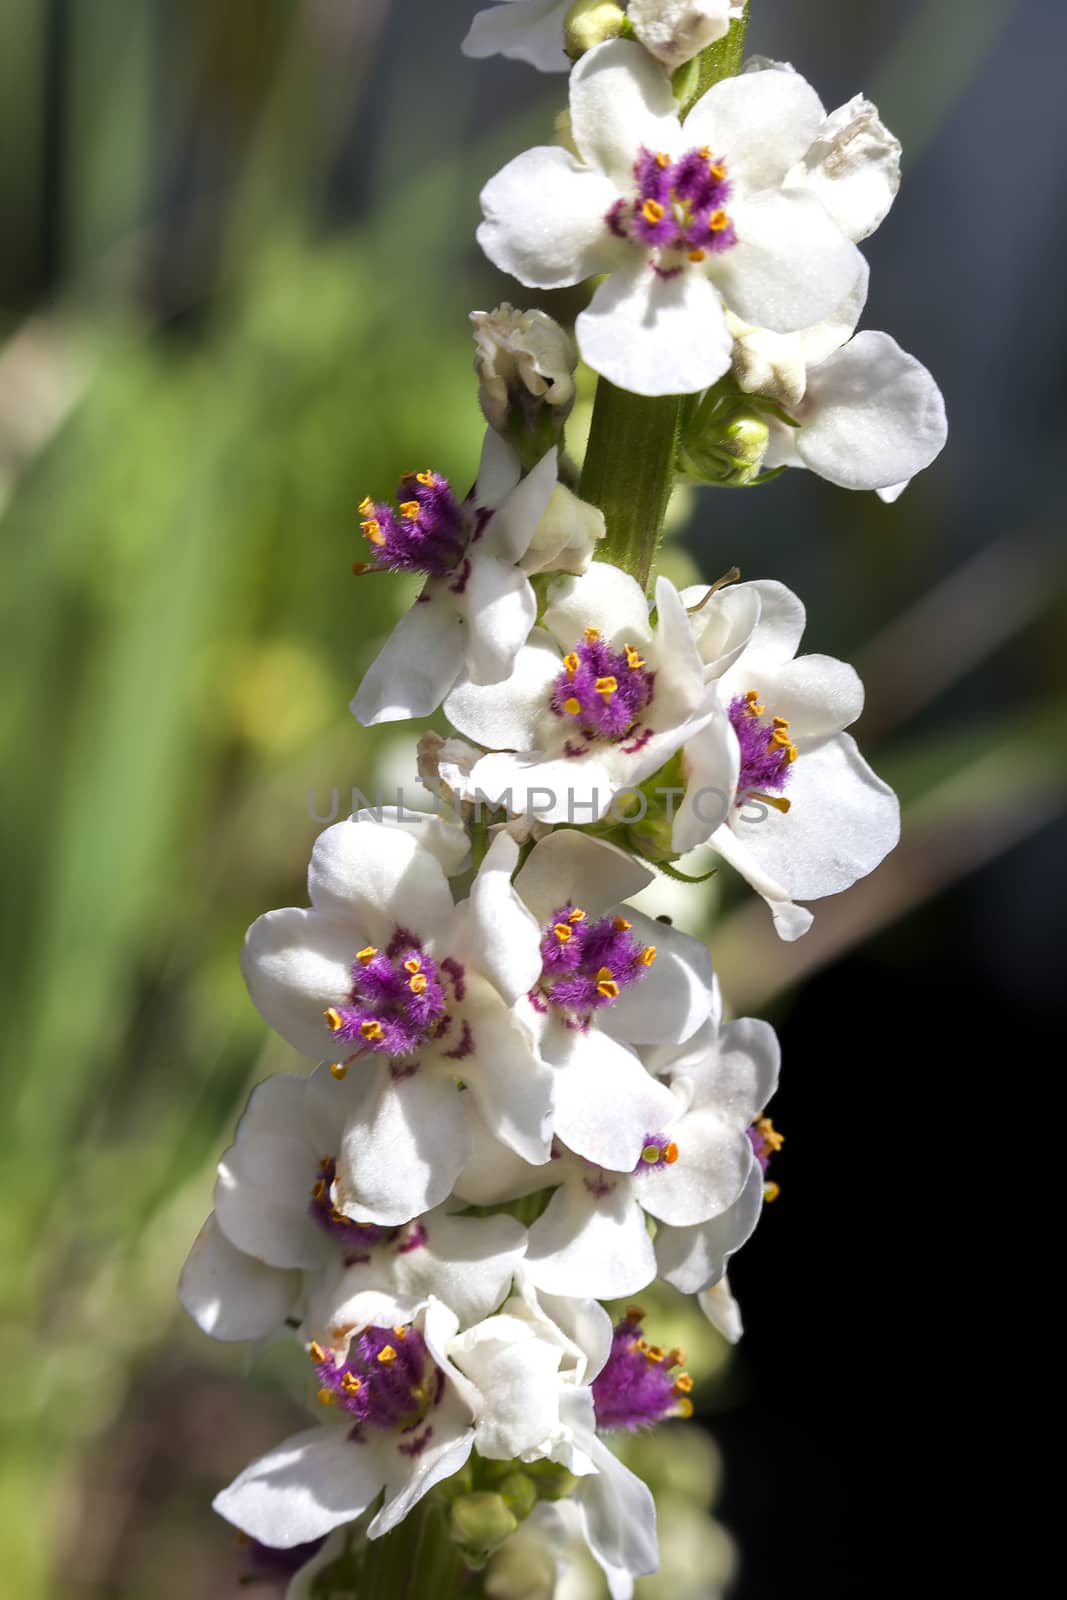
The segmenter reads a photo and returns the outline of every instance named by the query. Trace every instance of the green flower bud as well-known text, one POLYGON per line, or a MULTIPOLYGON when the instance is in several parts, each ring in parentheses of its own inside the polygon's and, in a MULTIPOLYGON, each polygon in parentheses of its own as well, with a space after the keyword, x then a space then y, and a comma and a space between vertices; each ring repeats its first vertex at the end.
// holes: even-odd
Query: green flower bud
POLYGON ((469 1564, 483 1565, 488 1556, 518 1527, 519 1521, 501 1494, 484 1491, 475 1491, 460 1496, 452 1504, 450 1518, 450 1530, 453 1541, 461 1546, 469 1564))
POLYGON ((518 1520, 523 1521, 533 1509, 538 1499, 537 1491, 531 1479, 523 1471, 515 1471, 508 1474, 498 1485, 498 1492, 518 1520))
POLYGON ((576 60, 595 46, 620 35, 623 31, 627 21, 624 8, 612 0, 576 0, 566 15, 564 26, 564 49, 571 60, 576 60))
POLYGON ((552 1501, 564 1499, 572 1495, 578 1481, 576 1476, 560 1465, 546 1460, 541 1460, 530 1464, 523 1468, 534 1484, 538 1499, 552 1501))
POLYGON ((743 487, 758 477, 769 444, 770 432, 766 419, 752 406, 738 404, 715 412, 697 434, 686 433, 679 454, 679 469, 682 475, 699 482, 732 487, 743 487))

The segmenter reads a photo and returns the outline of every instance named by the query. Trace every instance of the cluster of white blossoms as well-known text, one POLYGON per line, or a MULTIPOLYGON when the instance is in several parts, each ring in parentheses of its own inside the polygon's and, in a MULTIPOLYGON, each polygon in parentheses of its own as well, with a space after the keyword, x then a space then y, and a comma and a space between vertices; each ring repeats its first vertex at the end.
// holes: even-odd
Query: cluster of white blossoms
POLYGON ((739 4, 632 0, 629 8, 506 0, 477 17, 465 48, 564 67, 571 52, 569 141, 521 155, 485 187, 480 239, 489 257, 527 285, 556 287, 606 273, 571 336, 541 310, 473 313, 477 372, 488 428, 476 483, 464 500, 431 468, 404 477, 396 501, 365 499, 360 512, 368 568, 420 574, 423 587, 364 678, 351 709, 365 726, 444 711, 454 733, 423 737, 419 766, 444 808, 362 811, 319 835, 308 871, 308 906, 268 912, 248 932, 241 965, 253 1003, 310 1070, 260 1083, 219 1166, 214 1207, 183 1269, 181 1299, 206 1333, 227 1341, 299 1340, 322 1419, 249 1466, 214 1502, 265 1562, 292 1569, 295 1595, 352 1591, 364 1553, 432 1493, 472 1582, 514 1537, 523 1541, 472 1594, 552 1597, 561 1563, 547 1557, 536 1582, 518 1552, 584 1539, 616 1600, 658 1565, 653 1496, 605 1443, 612 1433, 691 1414, 690 1377, 633 1309, 614 1323, 602 1304, 662 1281, 693 1297, 729 1340, 741 1331, 725 1270, 777 1188, 766 1172, 782 1141, 765 1112, 778 1078, 778 1041, 765 1021, 727 1019, 706 946, 629 903, 684 852, 707 844, 766 900, 781 938, 795 940, 812 924, 806 903, 843 890, 876 867, 898 839, 898 804, 846 731, 862 712, 863 688, 853 668, 824 655, 800 653, 805 608, 781 583, 728 579, 682 591, 660 576, 651 593, 610 558, 612 526, 578 495, 562 432, 575 399, 578 356, 614 385, 642 396, 685 395, 678 459, 648 469, 735 486, 789 464, 892 498, 942 447, 945 411, 930 375, 883 333, 854 333, 868 284, 857 244, 886 216, 898 183, 899 147, 863 98, 829 115, 793 69, 759 60, 680 107, 685 62, 739 26, 739 4), (574 45, 596 23, 602 43, 574 45))

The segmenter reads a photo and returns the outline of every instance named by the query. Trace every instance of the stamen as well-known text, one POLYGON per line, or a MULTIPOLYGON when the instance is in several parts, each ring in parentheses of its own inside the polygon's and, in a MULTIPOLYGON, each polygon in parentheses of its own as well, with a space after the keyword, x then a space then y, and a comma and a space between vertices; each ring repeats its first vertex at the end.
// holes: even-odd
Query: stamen
POLYGON ((323 1178, 319 1178, 315 1183, 311 1191, 311 1195, 313 1200, 320 1203, 325 1200, 327 1193, 327 1186, 323 1178))
POLYGON ((642 207, 642 214, 647 221, 654 224, 662 220, 665 213, 664 207, 658 202, 650 198, 645 201, 642 207))
POLYGON ((647 1360, 651 1363, 658 1365, 664 1361, 665 1356, 665 1352, 662 1347, 652 1345, 647 1347, 644 1353, 647 1360))
MULTIPOLYGON (((681 1347, 675 1347, 668 1352, 665 1363, 668 1367, 679 1366, 683 1366, 685 1362, 685 1354, 681 1347)), ((687 1374, 680 1374, 679 1377, 687 1377, 687 1374)))
POLYGON ((702 249, 698 249, 688 253, 688 258, 691 262, 700 263, 706 259, 706 252, 702 249))
POLYGON ((342 1389, 349 1394, 355 1394, 359 1392, 362 1387, 362 1382, 350 1372, 344 1374, 341 1383, 342 1389))
POLYGON ((318 1402, 326 1407, 336 1403, 336 1397, 333 1391, 324 1387, 318 1390, 317 1395, 318 1402))
POLYGON ((432 471, 426 470, 415 475, 416 481, 423 485, 428 487, 433 486, 434 478, 432 471))
POLYGON ((338 1031, 343 1025, 343 1020, 336 1008, 331 1007, 324 1012, 324 1017, 328 1026, 332 1032, 338 1031))
POLYGON ((424 973, 418 972, 409 979, 409 987, 412 993, 417 994, 421 994, 426 990, 428 983, 428 979, 424 973))
POLYGON ((633 1324, 638 1324, 642 1322, 647 1314, 643 1308, 637 1305, 633 1305, 627 1308, 625 1315, 626 1320, 633 1324))
POLYGON ((628 667, 632 670, 636 670, 642 667, 646 664, 644 659, 640 657, 639 653, 631 644, 625 644, 624 647, 628 667))
POLYGON ((580 659, 576 652, 571 652, 564 657, 564 665, 570 678, 574 677, 580 665, 580 659))
POLYGON ((686 1420, 691 1419, 694 1413, 692 1401, 684 1396, 678 1399, 676 1410, 676 1415, 686 1420))
POLYGON ((655 1164, 659 1162, 661 1158, 661 1150, 659 1146, 655 1144, 648 1144, 642 1150, 640 1158, 649 1164, 655 1164))
POLYGON ((569 923, 574 924, 580 923, 586 920, 587 913, 581 907, 575 907, 569 914, 567 919, 569 923))
POLYGON ((404 962, 404 969, 411 974, 415 974, 421 972, 421 961, 418 957, 413 957, 404 962))
POLYGON ((659 151, 655 157, 656 163, 661 169, 666 169, 670 164, 670 156, 665 152, 659 151))
POLYGON ((678 1160, 679 1154, 679 1150, 677 1144, 672 1141, 665 1146, 662 1151, 662 1159, 668 1165, 673 1164, 678 1160))
POLYGON ((330 1070, 331 1074, 337 1081, 342 1081, 346 1078, 348 1071, 348 1065, 345 1063, 330 1063, 330 1070))
POLYGON ((314 1340, 310 1345, 308 1350, 308 1354, 311 1360, 317 1364, 322 1363, 326 1358, 325 1353, 321 1346, 314 1340))
POLYGON ((729 218, 727 214, 724 210, 720 209, 711 214, 709 221, 709 230, 712 232, 720 232, 729 227, 729 218))
POLYGON ((613 928, 619 932, 623 932, 628 931, 633 925, 620 915, 613 919, 613 928))
POLYGON ((373 514, 375 507, 373 500, 367 495, 359 504, 358 509, 360 516, 364 518, 370 517, 373 514))
POLYGON ((402 1342, 407 1339, 407 1327, 402 1325, 398 1326, 394 1325, 392 1330, 395 1336, 402 1342))
POLYGON ((576 716, 581 712, 581 705, 579 700, 575 697, 571 696, 566 699, 563 704, 563 708, 569 715, 576 716))
POLYGON ((554 927, 553 931, 560 943, 568 943, 573 937, 573 930, 568 923, 557 923, 554 927))
POLYGON ((405 520, 414 521, 418 519, 421 509, 418 501, 411 500, 400 503, 399 509, 405 520))
POLYGON ((591 644, 599 641, 601 636, 599 628, 592 626, 587 626, 584 631, 585 642, 591 644))
POLYGON ((372 1041, 379 1041, 383 1036, 383 1030, 381 1024, 376 1020, 366 1020, 360 1024, 360 1033, 366 1039, 372 1041))
POLYGON ((618 684, 617 679, 613 676, 606 676, 597 679, 595 683, 596 692, 605 698, 609 698, 618 692, 618 684))
POLYGON ((382 546, 386 540, 380 524, 376 519, 369 519, 361 524, 362 530, 368 541, 377 546, 382 546))
POLYGON ((711 176, 720 182, 726 177, 726 170, 725 165, 719 162, 711 162, 709 168, 711 176))
POLYGON ((597 974, 596 988, 598 993, 606 998, 613 999, 617 998, 620 992, 618 983, 614 981, 613 975, 610 969, 606 967, 601 967, 597 974))
POLYGON ((653 946, 649 946, 642 950, 638 958, 639 963, 645 967, 649 967, 653 964, 657 957, 657 948, 653 946))
POLYGON ((397 1353, 394 1347, 390 1345, 385 1345, 378 1353, 376 1358, 379 1363, 384 1364, 389 1364, 397 1359, 397 1353))
POLYGON ((787 797, 773 796, 761 791, 752 790, 747 793, 746 798, 757 800, 777 810, 785 816, 791 809, 791 802, 787 797))
POLYGON ((765 1203, 771 1203, 778 1199, 780 1194, 780 1185, 773 1180, 765 1184, 764 1189, 764 1199, 765 1203))
POLYGON ((378 951, 375 947, 367 946, 358 952, 356 958, 362 965, 366 965, 377 956, 378 951))
POLYGON ((693 1387, 693 1380, 689 1374, 683 1372, 678 1375, 675 1380, 674 1385, 675 1392, 682 1394, 687 1394, 691 1392, 693 1387))
POLYGON ((775 715, 772 719, 773 726, 778 729, 787 729, 790 725, 789 720, 775 715))

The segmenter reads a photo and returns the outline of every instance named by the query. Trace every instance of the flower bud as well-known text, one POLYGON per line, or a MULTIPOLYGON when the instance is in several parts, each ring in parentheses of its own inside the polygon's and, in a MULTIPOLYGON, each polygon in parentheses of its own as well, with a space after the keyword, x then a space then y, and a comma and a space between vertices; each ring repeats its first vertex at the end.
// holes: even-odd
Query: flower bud
POLYGON ((619 36, 626 24, 626 11, 614 0, 576 0, 566 15, 564 26, 564 50, 573 61, 597 45, 619 36))
POLYGON ((552 1501, 565 1499, 572 1495, 578 1481, 577 1477, 564 1467, 544 1459, 527 1464, 524 1469, 527 1475, 534 1481, 539 1500, 552 1501))
POLYGON ((479 401, 489 426, 512 442, 526 465, 532 465, 558 440, 575 399, 574 374, 578 359, 574 342, 566 331, 547 314, 539 310, 522 312, 505 302, 491 312, 471 312, 476 349, 474 367, 479 379, 479 401))
POLYGON ((744 487, 758 477, 770 441, 770 430, 767 420, 754 408, 738 404, 716 412, 695 435, 687 435, 683 440, 679 456, 679 467, 683 475, 699 482, 732 487, 744 487))
POLYGON ((581 500, 563 484, 557 484, 526 551, 519 564, 523 571, 532 576, 540 573, 563 572, 579 575, 587 571, 595 552, 596 543, 605 536, 606 528, 604 514, 599 508, 581 500))
POLYGON ((501 1494, 483 1491, 475 1491, 460 1496, 451 1505, 450 1528, 452 1540, 461 1546, 468 1565, 481 1566, 492 1552, 517 1529, 519 1522, 501 1494))
POLYGON ((508 1507, 519 1521, 525 1520, 537 1502, 537 1491, 531 1479, 523 1471, 514 1471, 507 1474, 497 1485, 497 1490, 508 1507))
POLYGON ((689 61, 709 45, 726 35, 732 20, 740 18, 744 6, 732 0, 630 0, 629 19, 634 34, 644 47, 672 71, 689 61))

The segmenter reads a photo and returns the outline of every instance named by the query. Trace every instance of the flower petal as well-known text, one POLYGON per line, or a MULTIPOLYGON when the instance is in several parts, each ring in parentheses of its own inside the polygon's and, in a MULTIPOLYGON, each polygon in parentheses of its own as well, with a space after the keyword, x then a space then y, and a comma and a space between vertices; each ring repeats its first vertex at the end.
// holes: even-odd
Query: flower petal
POLYGON ((656 1044, 687 1039, 705 1020, 711 1007, 713 975, 710 957, 706 946, 696 939, 648 917, 631 907, 625 909, 634 940, 657 953, 643 980, 620 994, 617 1000, 599 1013, 601 1027, 614 1038, 630 1044, 656 1044))
POLYGON ((368 1527, 368 1538, 378 1538, 397 1527, 419 1500, 436 1484, 453 1475, 463 1467, 473 1448, 475 1436, 469 1411, 452 1386, 447 1386, 441 1399, 415 1435, 428 1441, 414 1455, 403 1448, 414 1443, 413 1439, 397 1438, 391 1451, 383 1452, 386 1479, 384 1504, 368 1527))
POLYGON ((463 659, 465 629, 447 590, 428 586, 398 623, 364 677, 350 708, 358 721, 367 727, 384 722, 427 716, 437 708, 458 675, 463 659))
POLYGON ((748 842, 742 842, 727 824, 717 830, 709 842, 712 848, 740 874, 766 901, 772 913, 776 932, 783 941, 792 942, 808 931, 814 919, 813 914, 803 907, 794 904, 787 889, 764 870, 748 842))
MULTIPOLYGON (((552 1098, 555 1085, 554 1073, 536 1057, 527 1036, 514 1015, 484 981, 469 973, 464 1017, 470 1021, 475 1052, 454 1064, 492 1135, 534 1165, 548 1161, 552 1131, 552 1098)), ((464 1143, 463 1162, 467 1159, 470 1143, 464 1143)))
POLYGON ((609 176, 624 194, 633 191, 633 168, 640 148, 676 155, 682 150, 682 135, 670 81, 662 67, 639 44, 615 39, 595 47, 584 54, 570 76, 571 129, 575 144, 585 161, 609 176))
POLYGON ((597 1190, 612 1183, 608 1176, 598 1185, 599 1173, 590 1172, 587 1179, 572 1181, 558 1189, 541 1218, 530 1229, 526 1266, 530 1279, 540 1289, 559 1296, 592 1296, 605 1299, 633 1294, 651 1283, 656 1274, 655 1255, 642 1210, 627 1179, 617 1182, 603 1195, 597 1190))
POLYGON ((449 924, 454 910, 451 892, 439 859, 421 846, 418 831, 396 828, 366 820, 347 819, 325 830, 315 841, 308 876, 309 895, 317 911, 347 916, 369 935, 369 941, 384 947, 399 925, 413 931, 423 942, 432 939, 449 924))
POLYGON ((477 230, 478 243, 493 264, 529 287, 556 288, 578 283, 596 274, 610 270, 627 255, 629 247, 611 233, 606 218, 618 199, 617 188, 607 177, 590 169, 568 152, 557 147, 541 146, 525 151, 502 168, 483 188, 480 199, 485 219, 477 230))
POLYGON ((743 1333, 743 1326, 739 1304, 730 1289, 725 1272, 719 1281, 700 1293, 698 1303, 708 1321, 730 1345, 738 1343, 743 1333))
POLYGON ((512 0, 509 5, 495 4, 476 14, 461 47, 463 54, 470 58, 483 59, 496 55, 525 62, 543 72, 566 72, 571 64, 563 49, 563 22, 571 0, 512 0))
POLYGON ((239 1249, 273 1267, 315 1269, 330 1260, 329 1240, 310 1215, 311 1192, 319 1173, 320 1156, 311 1148, 297 1123, 296 1136, 269 1134, 240 1137, 220 1161, 214 1199, 217 1219, 227 1238, 239 1249))
POLYGON ((746 1183, 734 1203, 724 1212, 705 1223, 693 1227, 677 1228, 664 1223, 657 1231, 655 1249, 660 1275, 668 1282, 685 1294, 694 1294, 719 1281, 724 1273, 729 1257, 744 1244, 754 1230, 762 1211, 764 1182, 758 1163, 753 1163, 746 1183))
POLYGON ((226 1237, 212 1213, 198 1233, 180 1275, 178 1290, 180 1301, 203 1332, 220 1341, 262 1340, 278 1330, 297 1305, 302 1282, 300 1273, 270 1267, 237 1249, 226 1237))
POLYGON ((736 790, 740 766, 740 753, 737 739, 727 717, 720 715, 713 718, 696 734, 688 739, 684 747, 684 764, 686 775, 686 791, 675 816, 672 831, 672 845, 676 852, 683 853, 705 842, 729 814, 736 790))
POLYGON ((525 1229, 510 1216, 474 1217, 455 1216, 439 1210, 422 1219, 426 1242, 395 1257, 394 1273, 400 1292, 422 1301, 432 1294, 454 1311, 462 1327, 469 1326, 494 1313, 508 1293, 515 1268, 527 1249, 525 1229))
POLYGON ((435 1207, 447 1197, 469 1153, 469 1133, 462 1098, 452 1082, 419 1068, 410 1076, 393 1078, 390 1066, 379 1063, 371 1070, 376 1074, 373 1089, 360 1104, 345 1129, 338 1158, 335 1191, 337 1206, 355 1220, 396 1227, 435 1207))
POLYGON ((620 1462, 600 1439, 594 1435, 581 1441, 596 1466, 596 1472, 580 1479, 576 1494, 584 1522, 587 1541, 598 1561, 623 1570, 636 1577, 656 1572, 659 1565, 655 1503, 647 1485, 620 1462))
POLYGON ((805 155, 823 122, 825 113, 816 91, 798 74, 791 70, 769 70, 729 77, 712 86, 693 107, 684 124, 685 143, 691 147, 706 145, 726 164, 729 179, 745 196, 778 185, 793 165, 805 155))
POLYGON ((347 1429, 319 1426, 290 1437, 281 1446, 251 1464, 213 1501, 213 1509, 249 1536, 273 1547, 287 1549, 319 1538, 361 1514, 378 1494, 383 1480, 373 1453, 349 1440, 347 1429))
POLYGON ((617 1172, 633 1172, 648 1134, 666 1127, 676 1114, 676 1102, 668 1089, 649 1075, 635 1054, 594 1027, 584 1034, 559 1027, 547 1034, 541 1050, 557 1062, 555 1126, 558 1136, 570 1149, 595 1164, 617 1172))
POLYGON ((511 878, 519 859, 519 845, 508 835, 500 832, 492 842, 470 890, 466 932, 470 958, 510 1005, 535 984, 541 974, 540 925, 526 906, 511 878))
POLYGON ((584 575, 561 577, 551 584, 543 624, 564 651, 570 651, 580 642, 587 627, 596 627, 606 641, 618 649, 628 642, 641 647, 651 642, 648 602, 641 587, 633 577, 616 566, 595 561, 584 575))
POLYGON ((712 1107, 692 1110, 669 1130, 679 1152, 673 1164, 641 1173, 635 1178, 635 1192, 645 1209, 663 1223, 678 1226, 701 1224, 727 1210, 736 1200, 750 1172, 753 1160, 752 1147, 743 1130, 712 1107))
POLYGON ((876 107, 860 94, 825 118, 805 156, 786 175, 784 186, 803 190, 817 198, 844 233, 857 243, 870 236, 885 218, 899 189, 901 144, 880 121, 876 107))
POLYGON ((560 656, 549 636, 536 628, 515 657, 510 676, 502 682, 478 685, 468 677, 462 678, 445 700, 444 713, 459 732, 480 744, 496 750, 533 748, 539 726, 547 712, 554 682, 561 669, 560 656))
POLYGON ((838 486, 853 489, 885 489, 913 476, 934 461, 947 440, 947 422, 943 397, 930 372, 885 333, 864 331, 810 372, 801 426, 795 444, 804 464, 838 486))
POLYGON ((457 604, 466 621, 466 670, 475 683, 497 683, 508 677, 519 648, 525 642, 536 619, 537 605, 530 581, 520 569, 486 551, 473 557, 463 590, 457 597, 457 604))
MULTIPOLYGON (((724 683, 724 691, 734 695, 756 687, 772 713, 788 720, 793 738, 799 742, 825 738, 842 731, 861 715, 864 703, 864 685, 853 667, 832 657, 813 654, 800 656, 790 661, 766 665, 755 656, 746 654, 738 668, 724 683)), ((794 793, 791 783, 788 794, 794 793)))
MULTIPOLYGON (((738 242, 729 250, 708 259, 708 269, 730 309, 748 322, 780 333, 809 328, 828 316, 852 294, 865 265, 856 247, 843 235, 816 200, 798 192, 766 191, 729 204, 738 242)), ((745 81, 758 82, 761 74, 745 81)))
POLYGON ((241 954, 241 968, 250 996, 265 1020, 302 1054, 320 1060, 333 1050, 332 1036, 323 1017, 326 1009, 346 1000, 352 989, 351 962, 366 941, 357 925, 348 918, 312 910, 287 908, 261 915, 248 932, 241 954))
MULTIPOLYGON (((558 478, 557 449, 553 446, 528 473, 500 500, 484 535, 485 541, 500 558, 515 563, 524 557, 557 487, 558 478)), ((488 444, 483 450, 483 470, 488 449, 488 444)), ((499 438, 490 428, 488 436, 499 438)))
MULTIPOLYGON (((575 333, 585 363, 619 387, 644 396, 694 393, 708 388, 729 369, 733 346, 719 294, 703 271, 686 268, 670 279, 662 277, 640 256, 609 276, 597 289, 589 306, 577 318, 575 333)), ((758 217, 752 233, 756 246, 736 246, 721 259, 728 259, 744 249, 754 275, 765 276, 772 269, 764 263, 758 217)), ((755 296, 763 304, 757 281, 755 296)))
POLYGON ((570 898, 594 920, 653 881, 653 873, 627 852, 614 845, 573 830, 562 830, 549 835, 537 844, 515 878, 514 887, 540 926, 544 926, 557 908, 570 898))

